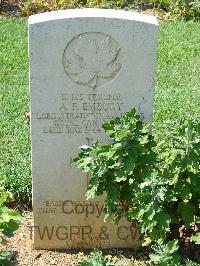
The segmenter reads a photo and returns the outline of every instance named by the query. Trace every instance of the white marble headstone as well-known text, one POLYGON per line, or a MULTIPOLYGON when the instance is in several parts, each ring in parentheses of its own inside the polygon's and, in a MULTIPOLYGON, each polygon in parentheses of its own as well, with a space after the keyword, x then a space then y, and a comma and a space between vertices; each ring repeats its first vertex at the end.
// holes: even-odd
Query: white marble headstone
POLYGON ((89 144, 97 139, 103 142, 107 140, 104 132, 101 128, 101 123, 116 116, 120 116, 135 106, 143 121, 151 122, 152 114, 156 60, 157 34, 158 25, 155 18, 147 15, 125 11, 121 11, 93 9, 80 9, 51 12, 32 16, 29 19, 29 48, 30 70, 31 116, 32 151, 33 202, 34 220, 34 242, 35 248, 45 248, 132 247, 137 245, 139 233, 137 229, 125 221, 121 221, 117 227, 112 222, 104 223, 104 210, 103 201, 97 198, 92 201, 85 201, 85 194, 88 180, 88 176, 74 166, 72 159, 79 152, 78 147, 89 144))

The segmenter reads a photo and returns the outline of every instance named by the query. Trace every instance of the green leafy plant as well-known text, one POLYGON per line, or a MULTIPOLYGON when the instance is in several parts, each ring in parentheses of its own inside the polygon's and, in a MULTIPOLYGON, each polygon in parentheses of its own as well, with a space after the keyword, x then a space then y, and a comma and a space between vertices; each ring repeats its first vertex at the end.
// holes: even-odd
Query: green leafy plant
POLYGON ((160 266, 164 266, 171 265, 172 261, 175 265, 180 265, 180 257, 177 253, 179 247, 178 244, 178 240, 172 240, 174 241, 169 241, 167 244, 158 246, 153 246, 152 249, 153 251, 151 255, 150 253, 150 259, 152 263, 158 264, 158 262, 160 266))
POLYGON ((196 266, 200 265, 188 259, 182 259, 178 252, 179 248, 178 240, 172 240, 174 241, 170 241, 166 244, 164 244, 157 246, 152 246, 152 254, 150 254, 150 262, 157 265, 162 266, 196 266))
POLYGON ((86 7, 93 8, 98 8, 123 9, 143 11, 143 10, 152 9, 157 10, 157 14, 163 14, 161 17, 168 20, 191 20, 200 20, 199 0, 190 1, 188 0, 126 0, 66 0, 48 0, 50 1, 42 0, 23 0, 25 1, 16 0, 20 8, 22 16, 28 16, 37 13, 45 12, 59 9, 80 8, 86 7))
MULTIPOLYGON (((13 232, 18 229, 19 219, 20 221, 20 216, 16 211, 9 209, 6 205, 12 198, 12 194, 9 192, 5 190, 4 186, 5 178, 0 177, 0 243, 4 243, 5 241, 5 236, 9 237, 13 237, 13 232)), ((10 252, 0 251, 0 263, 3 265, 9 265, 8 256, 9 258, 10 252)))
POLYGON ((37 0, 33 1, 31 0, 27 0, 29 1, 24 1, 20 3, 20 8, 23 16, 28 16, 37 13, 46 12, 54 10, 63 9, 74 8, 76 4, 77 1, 75 0, 53 0, 49 1, 43 0, 37 0))
POLYGON ((86 260, 82 261, 80 264, 80 266, 119 266, 119 263, 115 261, 111 261, 111 260, 105 257, 103 257, 102 252, 96 249, 95 248, 93 252, 91 252, 90 257, 86 260))
POLYGON ((190 1, 186 0, 177 0, 175 1, 170 3, 168 7, 168 14, 164 17, 169 16, 167 17, 173 20, 193 20, 198 21, 200 18, 200 4, 199 0, 190 1))
POLYGON ((200 232, 198 232, 198 233, 191 237, 189 238, 197 244, 200 245, 200 232))
POLYGON ((74 160, 78 167, 85 172, 90 172, 91 176, 86 195, 88 199, 105 194, 106 198, 105 218, 109 217, 118 222, 120 218, 125 217, 130 221, 137 221, 144 239, 144 245, 154 244, 157 245, 162 245, 177 238, 183 241, 190 236, 193 231, 192 223, 197 227, 196 222, 200 214, 199 206, 200 202, 200 165, 199 161, 200 155, 200 122, 194 119, 182 120, 169 124, 168 123, 169 131, 162 140, 155 140, 152 134, 149 134, 149 126, 141 122, 134 108, 133 109, 121 118, 115 118, 109 122, 104 123, 102 126, 112 141, 110 144, 100 144, 97 142, 90 146, 83 146, 80 153, 74 160), (182 228, 182 238, 180 235, 180 228, 182 228))

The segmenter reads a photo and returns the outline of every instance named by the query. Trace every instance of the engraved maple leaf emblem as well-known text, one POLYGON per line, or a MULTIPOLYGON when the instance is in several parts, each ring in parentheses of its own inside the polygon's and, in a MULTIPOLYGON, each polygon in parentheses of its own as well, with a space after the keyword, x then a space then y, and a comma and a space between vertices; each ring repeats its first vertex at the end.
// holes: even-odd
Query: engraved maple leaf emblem
POLYGON ((64 56, 64 67, 66 72, 76 83, 94 88, 98 86, 102 85, 106 83, 113 78, 118 74, 122 66, 120 60, 119 56, 121 50, 115 41, 111 37, 104 34, 99 33, 95 33, 87 35, 86 33, 79 36, 76 41, 74 38, 74 46, 72 45, 65 51, 64 56), (100 36, 97 35, 100 34, 100 36))

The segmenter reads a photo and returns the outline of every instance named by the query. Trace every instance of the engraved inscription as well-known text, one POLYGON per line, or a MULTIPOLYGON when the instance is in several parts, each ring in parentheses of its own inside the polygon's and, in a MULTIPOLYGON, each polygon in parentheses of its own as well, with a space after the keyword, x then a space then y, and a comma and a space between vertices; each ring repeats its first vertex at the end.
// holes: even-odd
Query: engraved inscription
MULTIPOLYGON (((63 240, 67 241, 64 243, 69 244, 69 241, 77 241, 80 239, 84 241, 91 241, 91 236, 94 231, 95 231, 93 226, 87 225, 81 225, 78 224, 74 225, 67 225, 54 226, 49 225, 41 226, 34 225, 36 226, 30 226, 30 239, 32 239, 32 231, 33 227, 34 229, 37 233, 40 240, 48 239, 48 241, 56 239, 64 241, 63 240)), ((141 240, 140 235, 139 227, 127 226, 122 225, 124 226, 119 226, 116 232, 116 236, 119 241, 124 241, 126 242, 128 238, 136 241, 141 240)), ((101 240, 106 241, 106 240, 110 241, 111 233, 111 229, 107 226, 104 225, 99 228, 96 238, 101 241, 101 240)))
POLYGON ((112 37, 100 32, 87 32, 77 36, 69 42, 64 51, 63 57, 63 61, 64 69, 67 75, 77 84, 93 88, 103 85, 107 83, 117 76, 121 69, 122 65, 122 59, 121 50, 118 44, 112 37))
POLYGON ((41 113, 37 113, 37 119, 44 123, 43 132, 44 133, 56 134, 61 133, 67 134, 94 133, 99 133, 104 130, 101 127, 102 122, 110 120, 115 116, 121 117, 123 114, 122 106, 123 108, 123 102, 122 95, 118 94, 95 94, 97 93, 87 94, 82 93, 80 94, 71 94, 65 93, 61 95, 61 101, 58 107, 57 112, 41 113))
POLYGON ((100 218, 100 216, 104 215, 104 210, 105 206, 104 203, 98 201, 94 202, 84 202, 69 200, 46 200, 44 206, 39 208, 38 209, 38 213, 42 214, 53 213, 62 213, 68 215, 74 214, 79 215, 81 215, 87 218, 91 215, 93 215, 97 218, 100 218))
MULTIPOLYGON (((96 219, 101 219, 105 214, 106 204, 99 201, 90 202, 86 201, 60 200, 46 200, 43 207, 38 208, 38 213, 43 215, 48 214, 57 214, 61 213, 67 217, 73 215, 83 216, 86 222, 86 224, 71 224, 66 225, 64 224, 57 227, 55 226, 43 225, 45 226, 34 226, 41 240, 42 239, 47 238, 50 240, 54 238, 61 240, 73 240, 75 236, 84 240, 85 237, 88 237, 95 231, 93 226, 87 224, 87 220, 89 218, 93 216, 96 219)), ((139 228, 136 222, 129 225, 118 225, 115 232, 116 236, 119 241, 127 241, 127 239, 139 240, 140 236, 139 228)), ((110 228, 106 224, 99 227, 97 231, 96 236, 99 240, 110 240, 111 234, 110 228)), ((31 238, 32 236, 32 230, 31 233, 31 238)))

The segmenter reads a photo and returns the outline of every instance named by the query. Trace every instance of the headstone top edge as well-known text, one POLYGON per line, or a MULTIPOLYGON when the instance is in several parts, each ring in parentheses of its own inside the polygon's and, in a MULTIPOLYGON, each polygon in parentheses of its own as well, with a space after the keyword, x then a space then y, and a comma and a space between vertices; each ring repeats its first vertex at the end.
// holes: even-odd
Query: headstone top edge
POLYGON ((107 9, 89 8, 85 8, 83 9, 71 9, 54 11, 42 13, 30 16, 28 20, 28 24, 30 25, 49 21, 56 20, 71 18, 111 18, 116 19, 131 20, 139 22, 142 22, 158 26, 158 22, 156 18, 156 17, 136 12, 131 11, 117 10, 107 9))

